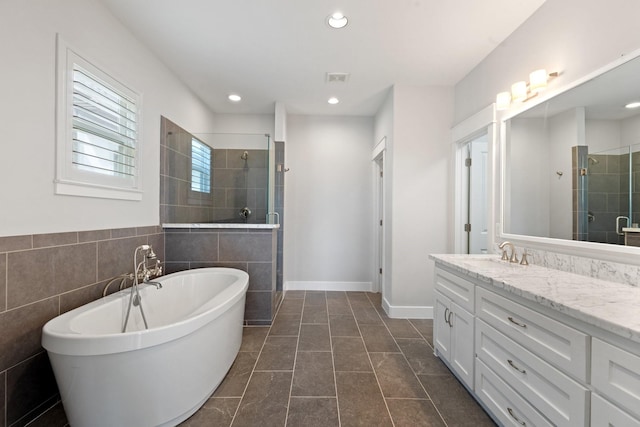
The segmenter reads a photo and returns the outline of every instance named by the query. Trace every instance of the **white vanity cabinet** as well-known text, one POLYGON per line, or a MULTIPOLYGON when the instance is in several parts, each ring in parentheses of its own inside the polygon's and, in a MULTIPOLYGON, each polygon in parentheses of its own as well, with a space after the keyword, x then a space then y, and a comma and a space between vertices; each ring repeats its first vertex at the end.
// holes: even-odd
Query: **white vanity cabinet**
POLYGON ((596 279, 533 265, 528 267, 504 263, 490 257, 450 255, 432 255, 436 262, 434 322, 434 345, 436 353, 467 386, 474 396, 500 425, 518 427, 522 426, 611 427, 640 427, 640 329, 636 307, 640 307, 640 288, 596 279))
POLYGON ((474 319, 473 312, 475 284, 461 277, 436 267, 435 280, 434 337, 434 346, 436 354, 447 362, 450 367, 466 385, 469 389, 473 389, 475 352, 474 351, 474 319))
POLYGON ((517 425, 529 419, 528 425, 584 426, 589 425, 590 392, 586 386, 589 336, 545 315, 483 288, 477 287, 476 292, 476 341, 477 364, 484 364, 485 370, 477 369, 476 380, 476 393, 505 425, 517 425), (508 406, 500 406, 489 392, 488 382, 497 382, 491 375, 498 378, 518 395, 521 399, 512 399, 508 406))
POLYGON ((592 344, 591 382, 594 390, 592 398, 592 426, 635 426, 640 427, 640 357, 619 347, 594 337, 592 344))

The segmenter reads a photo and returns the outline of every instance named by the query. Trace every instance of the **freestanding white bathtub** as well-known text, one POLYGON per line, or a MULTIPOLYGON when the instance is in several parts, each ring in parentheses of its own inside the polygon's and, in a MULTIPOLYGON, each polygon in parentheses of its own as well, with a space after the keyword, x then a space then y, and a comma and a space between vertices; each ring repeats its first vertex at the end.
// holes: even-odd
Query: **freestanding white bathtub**
POLYGON ((138 307, 132 307, 127 332, 121 332, 129 300, 129 289, 118 292, 61 315, 48 322, 43 329, 42 345, 47 350, 59 388, 67 417, 72 427, 95 426, 173 426, 188 418, 201 407, 216 389, 233 363, 241 344, 245 297, 248 286, 248 275, 243 271, 225 268, 204 268, 170 274, 159 279, 163 287, 159 289, 152 285, 140 285, 142 304, 149 326, 146 331, 138 307))

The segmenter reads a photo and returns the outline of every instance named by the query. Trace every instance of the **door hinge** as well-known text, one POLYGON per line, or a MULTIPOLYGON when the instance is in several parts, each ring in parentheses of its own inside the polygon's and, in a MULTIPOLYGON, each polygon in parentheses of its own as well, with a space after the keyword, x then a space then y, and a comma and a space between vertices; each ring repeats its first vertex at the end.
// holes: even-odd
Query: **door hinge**
POLYGON ((464 231, 467 232, 471 232, 471 224, 469 223, 465 224, 464 225, 464 231))
POLYGON ((380 171, 380 177, 383 177, 383 171, 380 171))
POLYGON ((379 225, 382 226, 383 225, 383 221, 381 218, 379 221, 379 225))
POLYGON ((466 158, 465 161, 465 166, 467 167, 471 167, 472 163, 472 159, 470 158, 466 158))
POLYGON ((379 268, 379 274, 382 274, 382 270, 383 272, 382 268, 379 268))

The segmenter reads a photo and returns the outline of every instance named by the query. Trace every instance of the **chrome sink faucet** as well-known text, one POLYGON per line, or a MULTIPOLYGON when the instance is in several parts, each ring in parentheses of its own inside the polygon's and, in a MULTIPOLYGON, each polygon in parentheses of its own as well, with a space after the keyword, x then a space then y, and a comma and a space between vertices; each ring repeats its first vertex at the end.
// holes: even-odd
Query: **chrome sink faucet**
POLYGON ((515 247, 514 246, 511 242, 505 241, 499 245, 499 249, 503 250, 502 251, 502 255, 501 259, 503 260, 507 260, 512 263, 518 263, 518 260, 515 247), (508 256, 507 249, 504 248, 510 248, 511 250, 511 254, 512 255, 508 256))

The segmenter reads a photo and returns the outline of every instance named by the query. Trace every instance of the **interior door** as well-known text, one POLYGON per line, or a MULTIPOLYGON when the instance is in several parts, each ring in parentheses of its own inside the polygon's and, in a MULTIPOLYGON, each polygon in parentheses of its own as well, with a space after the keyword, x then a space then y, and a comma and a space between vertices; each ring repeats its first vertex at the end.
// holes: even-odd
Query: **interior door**
POLYGON ((488 184, 487 180, 488 172, 488 146, 487 135, 485 134, 469 143, 469 154, 471 159, 469 169, 469 183, 468 187, 469 195, 469 200, 468 225, 470 223, 468 253, 475 254, 488 253, 488 184))

